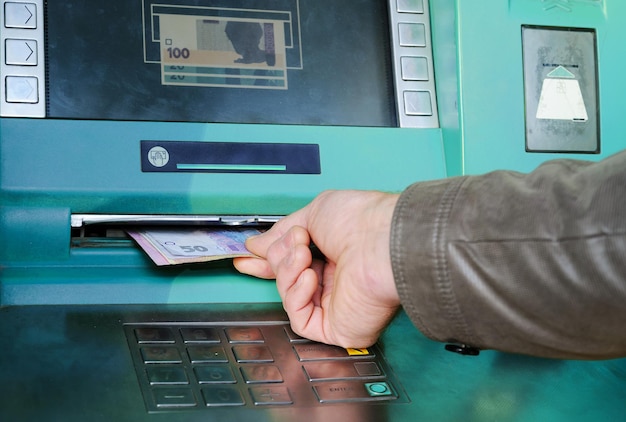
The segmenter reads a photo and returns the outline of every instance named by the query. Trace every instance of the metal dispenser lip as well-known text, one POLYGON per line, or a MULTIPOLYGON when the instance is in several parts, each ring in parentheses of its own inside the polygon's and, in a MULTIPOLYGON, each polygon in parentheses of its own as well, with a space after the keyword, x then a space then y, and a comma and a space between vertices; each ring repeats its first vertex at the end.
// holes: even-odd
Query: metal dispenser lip
POLYGON ((148 214, 71 214, 71 228, 79 228, 95 224, 147 225, 218 225, 233 226, 256 225, 272 224, 278 221, 283 216, 267 215, 179 215, 157 214, 152 215, 148 214))

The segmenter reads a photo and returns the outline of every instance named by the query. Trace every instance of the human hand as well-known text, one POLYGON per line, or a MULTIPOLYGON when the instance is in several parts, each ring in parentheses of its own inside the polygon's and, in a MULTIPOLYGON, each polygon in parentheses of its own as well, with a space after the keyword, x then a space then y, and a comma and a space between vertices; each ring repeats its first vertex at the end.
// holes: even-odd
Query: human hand
POLYGON ((264 234, 248 239, 245 246, 260 258, 236 258, 234 264, 240 272, 263 278, 276 279, 277 288, 295 333, 310 339, 339 346, 357 348, 369 347, 374 343, 394 315, 400 304, 392 272, 389 248, 391 219, 399 195, 377 192, 355 191, 329 191, 321 194, 306 207, 282 219, 264 234), (311 240, 325 256, 325 261, 314 259, 310 247, 311 240))

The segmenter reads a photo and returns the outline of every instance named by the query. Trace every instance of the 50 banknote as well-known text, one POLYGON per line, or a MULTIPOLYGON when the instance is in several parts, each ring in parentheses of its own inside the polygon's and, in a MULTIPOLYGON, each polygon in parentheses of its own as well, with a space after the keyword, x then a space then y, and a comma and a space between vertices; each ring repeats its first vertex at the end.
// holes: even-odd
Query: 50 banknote
POLYGON ((246 238, 263 233, 260 229, 250 228, 205 228, 199 229, 171 228, 155 228, 142 230, 128 230, 127 232, 158 266, 213 261, 223 259, 253 255, 245 247, 246 238))

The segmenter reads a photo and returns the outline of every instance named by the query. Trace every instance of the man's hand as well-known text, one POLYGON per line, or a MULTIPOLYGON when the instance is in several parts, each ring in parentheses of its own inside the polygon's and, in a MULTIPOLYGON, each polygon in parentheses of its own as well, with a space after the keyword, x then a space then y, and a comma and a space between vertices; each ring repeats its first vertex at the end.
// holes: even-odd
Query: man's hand
POLYGON ((260 258, 235 258, 235 267, 241 272, 263 278, 276 279, 277 288, 294 331, 307 338, 344 347, 362 348, 371 346, 392 318, 400 304, 392 273, 389 248, 391 219, 399 195, 376 192, 354 191, 328 191, 318 196, 311 204, 278 222, 265 234, 248 239, 246 247, 260 258), (325 255, 325 260, 314 259, 310 248, 311 242, 325 255))

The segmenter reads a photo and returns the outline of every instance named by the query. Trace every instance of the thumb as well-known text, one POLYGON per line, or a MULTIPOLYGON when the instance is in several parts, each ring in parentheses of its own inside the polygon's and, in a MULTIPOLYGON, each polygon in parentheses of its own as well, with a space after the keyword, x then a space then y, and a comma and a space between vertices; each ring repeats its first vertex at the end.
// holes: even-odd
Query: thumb
POLYGON ((268 249, 275 242, 285 235, 289 230, 295 226, 299 226, 307 229, 307 207, 305 207, 283 218, 274 224, 269 230, 264 233, 248 238, 245 243, 246 248, 251 252, 259 257, 266 258, 268 249))
POLYGON ((266 232, 259 235, 252 236, 245 240, 245 247, 252 253, 259 257, 266 258, 268 247, 282 236, 275 230, 271 229, 266 232))

